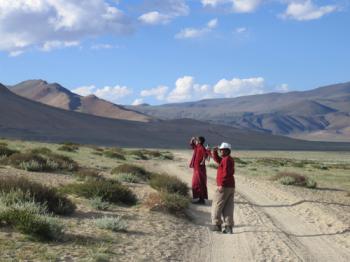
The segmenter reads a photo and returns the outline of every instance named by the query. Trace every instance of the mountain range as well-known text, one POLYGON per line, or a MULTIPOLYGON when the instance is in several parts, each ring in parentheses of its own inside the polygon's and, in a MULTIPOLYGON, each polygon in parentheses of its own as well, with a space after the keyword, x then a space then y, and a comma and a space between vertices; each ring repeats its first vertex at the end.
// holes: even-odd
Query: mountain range
POLYGON ((307 91, 292 92, 284 93, 273 93, 232 98, 216 99, 210 99, 193 102, 159 105, 161 106, 153 106, 143 105, 129 108, 154 117, 162 119, 173 119, 190 118, 213 123, 227 125, 238 128, 251 130, 260 132, 293 137, 310 140, 337 141, 346 141, 350 142, 350 82, 340 84, 330 85, 307 91))
POLYGON ((194 135, 204 135, 212 145, 225 141, 232 143, 234 149, 273 149, 296 150, 350 150, 350 143, 309 142, 280 136, 275 136, 259 132, 248 131, 222 125, 207 123, 191 119, 169 120, 164 120, 145 122, 132 121, 106 118, 49 106, 17 95, 0 83, 0 137, 55 142, 70 141, 87 144, 94 144, 110 146, 162 148, 185 148, 190 137, 194 135))
POLYGON ((48 83, 42 80, 28 80, 13 86, 8 86, 11 91, 23 97, 39 102, 52 106, 68 110, 116 119, 123 119, 144 122, 148 122, 152 120, 152 118, 138 112, 123 107, 96 97, 95 95, 91 95, 84 97, 74 93, 56 83, 48 83))

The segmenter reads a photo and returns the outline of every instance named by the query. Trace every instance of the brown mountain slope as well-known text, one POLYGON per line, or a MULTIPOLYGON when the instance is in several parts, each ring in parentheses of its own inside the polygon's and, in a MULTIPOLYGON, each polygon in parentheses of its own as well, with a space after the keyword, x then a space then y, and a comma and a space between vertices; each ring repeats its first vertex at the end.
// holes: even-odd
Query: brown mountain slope
POLYGON ((0 136, 32 140, 49 141, 55 142, 70 141, 87 144, 95 144, 111 146, 165 148, 186 148, 189 137, 198 134, 204 135, 210 144, 215 145, 223 141, 231 142, 235 149, 257 149, 334 150, 350 150, 350 143, 318 143, 292 139, 283 137, 237 129, 219 125, 210 124, 189 119, 148 122, 150 123, 103 118, 48 106, 16 95, 0 84, 0 136))
POLYGON ((94 96, 83 97, 73 93, 56 83, 50 84, 42 80, 29 80, 10 87, 10 90, 16 94, 29 99, 48 105, 64 109, 105 117, 116 119, 124 119, 133 121, 146 122, 150 121, 154 118, 149 117, 144 114, 134 111, 98 98, 94 96))
POLYGON ((171 104, 167 104, 159 106, 147 106, 129 107, 141 112, 162 119, 192 118, 213 123, 230 125, 230 126, 280 135, 296 137, 313 140, 344 141, 350 142, 350 136, 348 131, 350 120, 350 82, 326 86, 307 91, 283 93, 273 93, 233 98, 221 99, 210 99, 194 102, 171 104))

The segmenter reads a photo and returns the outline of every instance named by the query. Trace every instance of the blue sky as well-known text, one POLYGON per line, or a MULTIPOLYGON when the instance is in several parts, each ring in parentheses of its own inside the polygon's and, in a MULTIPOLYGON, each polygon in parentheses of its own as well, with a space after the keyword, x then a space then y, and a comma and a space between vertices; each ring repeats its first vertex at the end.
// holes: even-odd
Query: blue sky
POLYGON ((49 82, 56 82, 82 95, 94 94, 100 97, 120 104, 143 103, 159 104, 171 102, 179 102, 218 97, 232 97, 276 91, 280 92, 309 89, 328 84, 350 81, 350 24, 349 1, 345 0, 185 0, 108 1, 104 0, 0 0, 0 83, 14 84, 27 79, 43 79, 49 82))

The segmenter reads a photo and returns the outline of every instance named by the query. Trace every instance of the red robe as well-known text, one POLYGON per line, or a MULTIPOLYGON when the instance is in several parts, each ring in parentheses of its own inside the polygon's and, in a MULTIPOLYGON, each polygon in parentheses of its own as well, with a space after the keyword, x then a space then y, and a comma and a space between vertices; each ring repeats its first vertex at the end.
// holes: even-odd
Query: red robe
POLYGON ((197 144, 199 145, 191 144, 191 146, 193 149, 193 154, 192 159, 190 164, 190 168, 193 168, 192 186, 192 190, 193 198, 195 198, 208 199, 207 184, 207 179, 205 161, 208 156, 207 151, 204 147, 203 145, 197 144))

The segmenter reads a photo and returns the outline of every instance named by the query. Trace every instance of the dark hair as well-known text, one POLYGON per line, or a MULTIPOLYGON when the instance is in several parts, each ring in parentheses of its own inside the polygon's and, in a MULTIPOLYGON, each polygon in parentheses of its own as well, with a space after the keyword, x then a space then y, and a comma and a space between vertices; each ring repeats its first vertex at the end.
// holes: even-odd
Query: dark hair
POLYGON ((198 142, 199 140, 200 144, 204 144, 205 142, 205 138, 203 136, 199 136, 201 137, 198 137, 198 142))

